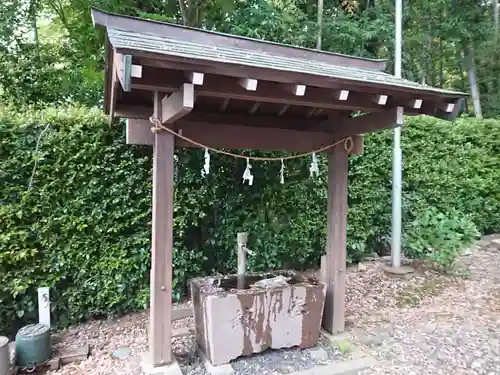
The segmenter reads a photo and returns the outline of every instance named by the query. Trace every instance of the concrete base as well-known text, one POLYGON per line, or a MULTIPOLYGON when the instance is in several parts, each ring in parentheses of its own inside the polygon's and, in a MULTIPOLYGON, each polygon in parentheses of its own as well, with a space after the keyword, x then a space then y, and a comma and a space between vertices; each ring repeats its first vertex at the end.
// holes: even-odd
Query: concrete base
POLYGON ((332 364, 320 366, 315 367, 307 370, 291 373, 288 375, 357 375, 362 371, 375 365, 376 365, 377 361, 371 357, 367 356, 367 357, 360 358, 347 361, 344 361, 332 364))
POLYGON ((183 375, 182 371, 180 367, 175 358, 172 355, 172 361, 169 365, 159 366, 154 367, 152 364, 149 353, 144 353, 141 362, 142 373, 145 375, 183 375))
POLYGON ((212 365, 212 364, 203 351, 202 349, 197 346, 196 347, 197 353, 207 372, 212 375, 232 375, 234 374, 234 370, 230 364, 214 365, 212 365))
POLYGON ((391 266, 384 266, 383 269, 386 273, 393 275, 404 275, 409 274, 415 272, 415 271, 412 267, 406 266, 401 266, 396 268, 391 266))
POLYGON ((345 332, 335 335, 331 334, 324 330, 322 330, 321 333, 325 338, 329 340, 331 344, 332 344, 342 351, 348 352, 351 358, 355 359, 359 359, 368 358, 369 356, 364 352, 353 344, 350 340, 350 335, 345 332))

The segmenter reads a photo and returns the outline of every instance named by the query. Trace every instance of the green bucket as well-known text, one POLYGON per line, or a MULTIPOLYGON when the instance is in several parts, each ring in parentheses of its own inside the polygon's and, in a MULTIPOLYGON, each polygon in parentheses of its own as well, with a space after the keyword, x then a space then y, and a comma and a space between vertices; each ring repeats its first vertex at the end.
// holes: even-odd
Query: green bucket
POLYGON ((50 331, 50 327, 42 324, 31 324, 20 329, 17 333, 15 341, 16 351, 16 363, 18 367, 25 368, 33 368, 48 361, 52 355, 52 351, 50 331))

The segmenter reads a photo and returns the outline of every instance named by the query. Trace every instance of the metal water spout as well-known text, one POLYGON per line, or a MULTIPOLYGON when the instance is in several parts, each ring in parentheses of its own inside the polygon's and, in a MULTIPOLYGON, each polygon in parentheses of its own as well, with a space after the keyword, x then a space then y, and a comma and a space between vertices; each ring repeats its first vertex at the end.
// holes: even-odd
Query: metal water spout
POLYGON ((247 232, 241 232, 237 234, 237 279, 238 277, 237 284, 237 289, 244 289, 245 283, 245 278, 247 259, 247 255, 255 255, 255 252, 247 248, 248 234, 247 232))

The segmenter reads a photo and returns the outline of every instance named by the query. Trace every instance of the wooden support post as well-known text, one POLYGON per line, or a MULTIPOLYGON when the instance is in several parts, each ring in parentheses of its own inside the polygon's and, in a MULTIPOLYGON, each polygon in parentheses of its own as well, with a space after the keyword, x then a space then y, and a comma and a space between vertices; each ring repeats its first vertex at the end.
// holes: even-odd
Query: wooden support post
POLYGON ((348 155, 343 144, 339 144, 331 149, 328 153, 328 201, 327 222, 328 224, 327 235, 326 261, 324 275, 327 286, 327 291, 323 317, 323 328, 330 333, 342 332, 344 328, 345 292, 346 245, 347 211, 348 155))
MULTIPOLYGON (((157 131, 154 137, 153 164, 152 243, 151 293, 149 348, 153 366, 160 366, 170 363, 172 359, 171 349, 172 281, 173 220, 173 201, 174 149, 174 136, 166 131, 157 131)), ((155 116, 161 116, 161 100, 155 92, 155 116)))

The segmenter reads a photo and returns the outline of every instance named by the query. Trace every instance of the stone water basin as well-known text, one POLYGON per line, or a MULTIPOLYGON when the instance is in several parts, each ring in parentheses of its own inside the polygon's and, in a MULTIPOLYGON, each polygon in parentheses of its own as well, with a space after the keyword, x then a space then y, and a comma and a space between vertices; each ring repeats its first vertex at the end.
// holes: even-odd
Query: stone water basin
POLYGON ((316 345, 320 337, 320 329, 327 285, 312 278, 308 278, 293 271, 280 271, 261 274, 247 274, 238 284, 238 275, 196 278, 191 281, 191 295, 193 302, 197 344, 213 365, 225 364, 238 357, 261 352, 269 348, 275 349, 295 347, 306 348, 316 345), (267 285, 256 286, 255 283, 267 285), (280 282, 286 279, 286 283, 280 282))

